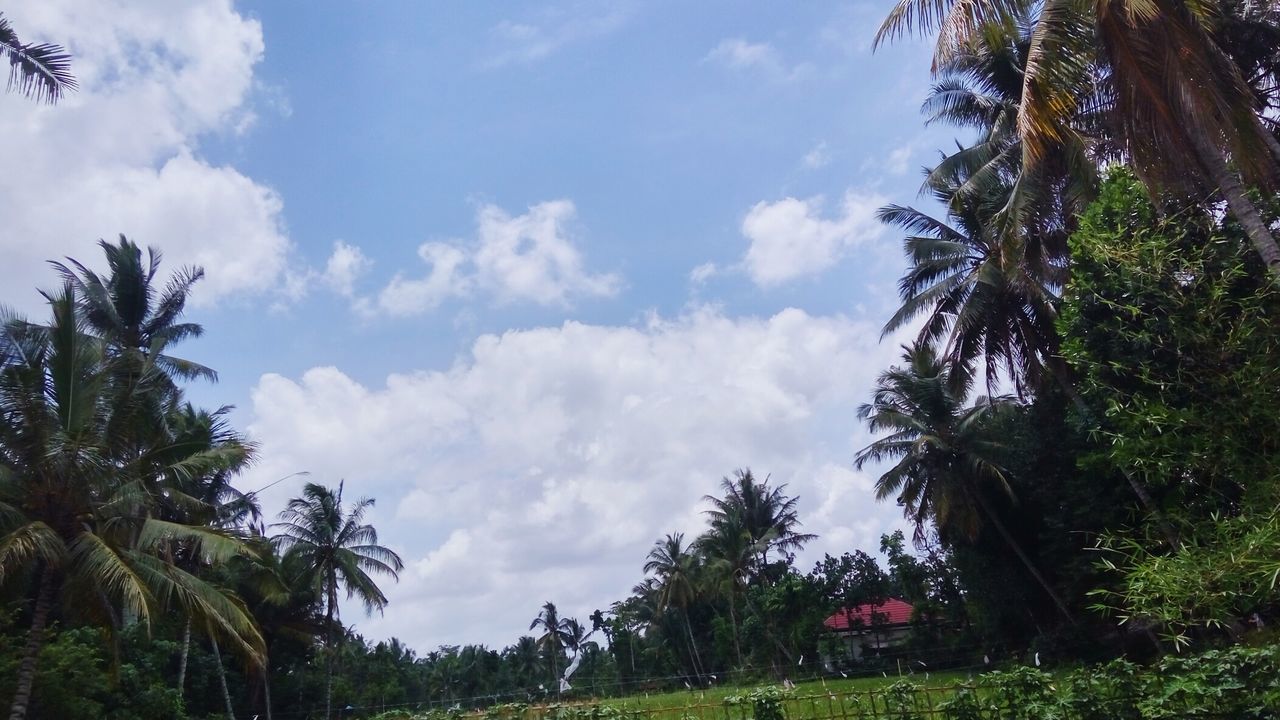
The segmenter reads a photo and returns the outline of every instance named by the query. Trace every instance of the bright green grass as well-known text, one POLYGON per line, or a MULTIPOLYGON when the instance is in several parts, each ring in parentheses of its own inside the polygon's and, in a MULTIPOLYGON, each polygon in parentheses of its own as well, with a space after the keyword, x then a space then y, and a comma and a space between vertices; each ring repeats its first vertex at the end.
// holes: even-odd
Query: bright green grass
MULTIPOLYGON (((776 686, 778 683, 762 683, 754 686, 726 687, 647 694, 641 694, 618 698, 601 699, 600 704, 627 710, 642 710, 654 720, 674 720, 683 716, 689 707, 722 705, 726 696, 747 694, 757 687, 776 686)), ((969 675, 961 672, 931 673, 927 681, 922 674, 901 678, 895 675, 849 679, 819 680, 797 683, 792 695, 796 700, 788 702, 807 706, 812 696, 843 695, 880 690, 902 679, 934 687, 949 687, 965 680, 969 675)), ((799 712, 796 717, 823 714, 820 707, 816 713, 799 712)))

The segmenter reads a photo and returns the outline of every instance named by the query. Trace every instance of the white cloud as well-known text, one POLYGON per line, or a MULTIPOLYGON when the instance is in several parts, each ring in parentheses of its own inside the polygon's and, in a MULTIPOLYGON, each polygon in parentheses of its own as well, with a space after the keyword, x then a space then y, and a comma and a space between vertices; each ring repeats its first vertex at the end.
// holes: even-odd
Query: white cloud
POLYGON ((334 243, 334 249, 327 262, 322 278, 329 287, 342 296, 349 297, 353 296, 355 281, 371 267, 372 261, 364 255, 360 248, 339 240, 334 243))
POLYGON ((513 216, 495 205, 482 205, 477 214, 477 238, 473 244, 429 242, 419 246, 418 255, 429 267, 428 275, 410 279, 398 273, 375 299, 361 298, 355 302, 356 309, 369 315, 380 310, 394 316, 416 315, 432 310, 448 299, 467 296, 475 289, 484 290, 498 305, 526 301, 549 306, 567 306, 573 298, 611 296, 618 291, 622 281, 614 274, 592 274, 585 270, 581 254, 572 242, 569 229, 576 212, 573 203, 565 199, 532 205, 525 214, 513 216))
POLYGON ((831 160, 827 143, 824 141, 819 141, 803 158, 803 162, 805 166, 811 169, 817 169, 825 166, 829 164, 831 160))
POLYGON ((910 168, 910 163, 916 152, 917 147, 915 142, 909 142, 892 150, 888 155, 885 162, 885 170, 892 175, 900 176, 907 173, 910 168))
POLYGON ((696 285, 701 285, 720 271, 714 262, 708 262, 699 265, 692 269, 689 276, 691 282, 696 285))
MULTIPOLYGON (((169 265, 201 264, 208 278, 197 287, 193 302, 205 305, 223 297, 274 290, 281 284, 290 245, 282 219, 282 201, 274 191, 228 166, 214 166, 198 155, 199 138, 212 133, 234 133, 247 126, 253 115, 248 100, 254 89, 253 70, 265 51, 259 22, 239 16, 226 1, 117 3, 57 1, 18 5, 5 11, 28 41, 53 41, 69 47, 81 89, 54 107, 40 106, 12 93, 0 96, 0 164, 9 169, 0 180, 0 213, 7 229, 1 242, 0 286, 27 288, 34 278, 47 278, 43 262, 66 254, 96 264, 99 259, 93 241, 123 233, 140 243, 162 247, 169 265)), ((9 298, 22 304, 35 296, 34 291, 9 298)))
MULTIPOLYGON (((878 535, 901 525, 896 505, 874 503, 868 475, 848 469, 855 451, 866 439, 853 413, 877 374, 897 354, 893 343, 878 344, 875 324, 842 317, 815 317, 791 308, 769 318, 734 318, 703 308, 676 319, 653 318, 640 327, 575 324, 482 336, 452 368, 390 375, 383 386, 368 386, 333 367, 311 369, 296 379, 264 374, 252 394, 251 436, 261 443, 261 462, 246 485, 254 487, 299 469, 313 470, 312 481, 347 480, 348 492, 379 498, 375 523, 409 563, 401 583, 388 589, 392 601, 384 618, 358 621, 365 636, 399 635, 420 649, 456 642, 511 643, 546 599, 579 617, 622 597, 639 576, 650 543, 666 531, 697 532, 702 525, 700 496, 715 491, 719 478, 744 465, 768 474, 798 496, 805 528, 823 536, 801 559, 802 567, 823 552, 876 547, 878 535)), ((298 488, 285 483, 267 492, 265 503, 271 511, 298 488)))
POLYGON ((849 249, 876 237, 883 231, 875 216, 876 210, 887 202, 884 197, 876 193, 849 190, 846 194, 835 218, 822 217, 823 199, 819 197, 802 200, 790 197, 774 202, 760 202, 750 209, 742 224, 742 232, 751 244, 742 262, 751 279, 762 288, 776 286, 803 276, 822 272, 839 261, 849 249))
POLYGON ((603 13, 599 7, 589 5, 544 9, 531 19, 517 21, 503 20, 490 29, 491 43, 481 67, 492 69, 515 64, 530 64, 544 59, 570 44, 611 34, 623 26, 632 15, 633 9, 629 3, 614 3, 603 13))
POLYGON ((719 62, 732 69, 761 68, 772 70, 777 70, 781 68, 781 63, 774 48, 769 43, 752 43, 740 38, 723 39, 719 44, 708 53, 706 60, 719 62))
POLYGON ((703 58, 703 62, 709 62, 719 64, 729 69, 742 71, 755 70, 780 80, 795 80, 811 70, 813 66, 803 63, 790 68, 785 64, 775 48, 767 42, 752 43, 740 38, 728 38, 721 41, 703 58))

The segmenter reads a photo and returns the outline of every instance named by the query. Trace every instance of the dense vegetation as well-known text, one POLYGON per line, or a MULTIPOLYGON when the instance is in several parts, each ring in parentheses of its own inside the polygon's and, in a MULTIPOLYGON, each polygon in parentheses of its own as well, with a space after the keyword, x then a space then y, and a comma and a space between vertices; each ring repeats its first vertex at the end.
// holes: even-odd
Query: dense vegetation
MULTIPOLYGON (((901 305, 884 330, 919 329, 857 413, 877 438, 850 461, 878 472, 877 497, 900 505, 915 531, 800 568, 795 555, 809 540, 787 488, 741 469, 703 499, 706 527, 697 537, 665 534, 636 565, 639 580, 629 595, 581 620, 562 616, 552 600, 531 611, 530 633, 500 650, 472 644, 418 653, 395 640, 370 643, 342 624, 342 596, 379 611, 402 564, 362 518, 372 499, 344 500, 344 488, 310 484, 277 518, 264 518, 254 493, 234 484, 256 449, 217 411, 193 407, 183 386, 216 378, 213 370, 172 353, 202 328, 181 318, 199 268, 182 268, 161 288, 158 252, 104 241, 105 274, 74 261, 53 264, 60 283, 46 293, 48 317, 32 322, 8 312, 0 320, 0 674, 14 718, 172 718, 241 713, 331 717, 338 708, 463 707, 776 679, 986 668, 1030 657, 1052 665, 1129 658, 1063 676, 1050 699, 1047 676, 1026 668, 986 679, 946 700, 957 717, 980 717, 992 694, 1019 691, 1021 713, 1106 697, 1109 717, 1165 717, 1161 711, 1265 714, 1276 700, 1274 637, 1264 626, 1280 609, 1280 325, 1280 253, 1275 238, 1280 151, 1274 119, 1280 100, 1280 18, 1271 3, 1106 0, 1094 4, 900 1, 878 37, 938 31, 933 84, 923 113, 970 134, 925 174, 924 189, 940 210, 888 205, 880 217, 905 235, 901 305), (892 598, 913 604, 911 631, 900 643, 856 654, 822 625, 835 612, 892 598), (1207 651, 1195 666, 1167 655, 1207 651), (1245 640, 1260 650, 1212 650, 1245 640), (1129 663, 1161 663, 1152 673, 1129 663)), ((59 48, 23 46, 0 16, 0 53, 10 58, 18 91, 50 102, 75 85, 59 48)))

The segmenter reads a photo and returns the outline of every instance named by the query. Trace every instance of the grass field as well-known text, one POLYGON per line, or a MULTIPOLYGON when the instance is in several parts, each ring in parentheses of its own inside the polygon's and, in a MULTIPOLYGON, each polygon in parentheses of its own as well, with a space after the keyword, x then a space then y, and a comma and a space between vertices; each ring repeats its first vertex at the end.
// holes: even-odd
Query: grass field
MULTIPOLYGON (((942 672, 928 675, 920 674, 903 677, 899 676, 827 679, 797 683, 786 701, 789 711, 787 717, 826 717, 840 714, 837 710, 825 706, 830 702, 837 702, 843 697, 866 694, 881 690, 902 679, 931 687, 949 687, 966 680, 969 674, 961 672, 942 672)), ((625 711, 638 712, 650 720, 679 720, 690 717, 697 718, 723 717, 724 699, 729 696, 747 694, 759 687, 777 687, 777 683, 764 683, 754 686, 736 686, 635 695, 600 700, 598 704, 625 711)))

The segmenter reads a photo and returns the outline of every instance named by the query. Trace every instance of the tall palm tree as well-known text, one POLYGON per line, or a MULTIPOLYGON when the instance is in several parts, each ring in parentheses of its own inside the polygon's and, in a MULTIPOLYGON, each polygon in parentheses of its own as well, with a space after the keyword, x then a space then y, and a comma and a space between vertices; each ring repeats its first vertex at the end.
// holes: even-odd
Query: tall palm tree
POLYGON ((1082 90, 1101 74, 1107 89, 1101 104, 1109 112, 1116 143, 1150 185, 1194 193, 1208 190, 1221 194, 1230 213, 1239 221, 1271 274, 1280 279, 1280 246, 1248 193, 1249 185, 1274 190, 1280 173, 1280 145, 1263 124, 1255 98, 1239 67, 1214 39, 1217 4, 1169 0, 1048 0, 1040 4, 1016 0, 899 0, 877 33, 877 44, 911 30, 939 33, 934 59, 936 69, 986 25, 1038 7, 1029 50, 1018 117, 1018 132, 1023 144, 1023 163, 1030 168, 1043 161, 1063 142, 1072 142, 1081 134, 1077 116, 1092 102, 1082 90))
POLYGON ((872 433, 889 433, 857 453, 855 464, 860 469, 870 462, 898 461, 876 481, 876 497, 881 500, 895 496, 920 538, 925 536, 927 524, 932 521, 940 532, 973 541, 986 523, 995 529, 1068 621, 1073 621, 1068 608, 1005 525, 987 497, 993 489, 1012 498, 1012 492, 997 458, 1001 446, 994 434, 992 420, 1013 405, 1008 398, 980 398, 973 406, 965 406, 966 387, 957 391, 948 364, 925 343, 905 348, 904 365, 891 368, 878 378, 871 403, 860 406, 858 413, 872 433))
MULTIPOLYGON (((178 566, 170 550, 178 542, 208 562, 220 562, 245 551, 243 543, 229 532, 166 518, 158 498, 177 503, 184 492, 171 480, 212 474, 225 463, 226 455, 195 449, 174 452, 171 435, 123 429, 119 417, 138 417, 137 405, 152 406, 148 397, 166 382, 153 368, 136 375, 128 388, 118 387, 117 358, 103 342, 85 332, 87 324, 72 285, 47 295, 54 319, 48 326, 33 325, 7 312, 0 320, 0 585, 33 578, 36 588, 31 628, 19 670, 10 718, 19 720, 25 716, 46 624, 57 605, 64 615, 79 614, 114 631, 126 616, 148 625, 153 612, 177 608, 201 626, 209 636, 225 640, 252 663, 261 662, 263 640, 239 599, 178 566)), ((151 429, 164 425, 155 419, 143 424, 151 429)))
POLYGON ((551 672, 551 687, 558 690, 560 677, 558 664, 565 648, 572 640, 572 627, 569 619, 560 617, 557 608, 553 602, 547 601, 543 606, 538 616, 534 618, 529 627, 530 630, 541 629, 542 633, 537 640, 538 645, 542 647, 549 660, 551 672))
POLYGON ((657 579, 657 599, 659 613, 673 608, 678 610, 684 621, 689 643, 694 672, 702 674, 701 661, 689 616, 688 608, 697 598, 697 556, 685 546, 683 533, 670 533, 655 543, 643 568, 645 573, 652 573, 657 579))
POLYGON ((706 560, 707 577, 711 586, 726 598, 728 604, 735 657, 740 668, 743 664, 737 616, 737 603, 745 587, 753 562, 754 545, 749 534, 736 515, 730 515, 699 537, 695 543, 697 549, 706 560))
POLYGON ((280 522, 271 525, 280 532, 273 539, 278 548, 297 555, 306 573, 305 578, 316 590, 324 605, 327 655, 326 719, 331 716, 334 651, 334 627, 340 616, 338 589, 345 588, 348 599, 357 598, 368 613, 385 609, 388 600, 371 575, 385 575, 396 581, 404 566, 399 554, 378 543, 378 535, 374 526, 364 523, 364 515, 376 502, 371 498, 361 498, 347 510, 342 503, 343 482, 336 491, 318 484, 307 482, 301 497, 292 498, 279 516, 280 522))
POLYGON ((198 379, 217 380, 216 372, 198 363, 171 356, 165 352, 169 347, 187 339, 200 337, 204 331, 200 324, 180 321, 193 286, 205 276, 200 267, 183 267, 171 275, 164 287, 160 288, 157 276, 163 253, 149 246, 144 260, 142 249, 122 234, 115 245, 101 239, 98 244, 104 253, 110 273, 104 278, 74 259, 52 263, 66 281, 75 285, 89 326, 93 332, 117 349, 141 353, 174 378, 185 380, 198 379))
POLYGON ((884 326, 882 338, 924 315, 917 342, 937 345, 952 367, 951 380, 967 386, 981 367, 989 389, 1006 373, 1020 393, 1042 381, 1046 366, 1056 362, 1058 343, 1056 325, 1058 294, 1065 271, 1057 248, 1065 247, 1065 227, 1049 227, 1032 242, 1011 238, 993 218, 1006 204, 1013 188, 1003 180, 993 179, 984 184, 984 194, 960 190, 969 179, 962 163, 951 168, 958 174, 931 173, 926 187, 946 209, 945 220, 913 207, 889 204, 877 213, 881 221, 907 232, 903 242, 909 266, 899 283, 902 305, 884 326), (1055 248, 1048 252, 1028 252, 1030 247, 1055 248))
POLYGON ((71 73, 71 56, 60 46, 48 43, 36 44, 23 43, 9 21, 0 12, 0 58, 10 62, 10 73, 7 90, 16 90, 21 94, 38 102, 57 103, 67 92, 77 89, 77 81, 71 73))
POLYGON ((757 572, 763 571, 768 563, 769 550, 788 552, 799 549, 816 536, 798 532, 801 525, 796 510, 798 499, 784 495, 785 485, 770 487, 768 476, 761 482, 756 480, 749 468, 736 471, 733 479, 722 477, 721 486, 723 497, 707 495, 702 498, 713 506, 706 511, 713 531, 722 526, 739 528, 746 533, 752 544, 757 572))

